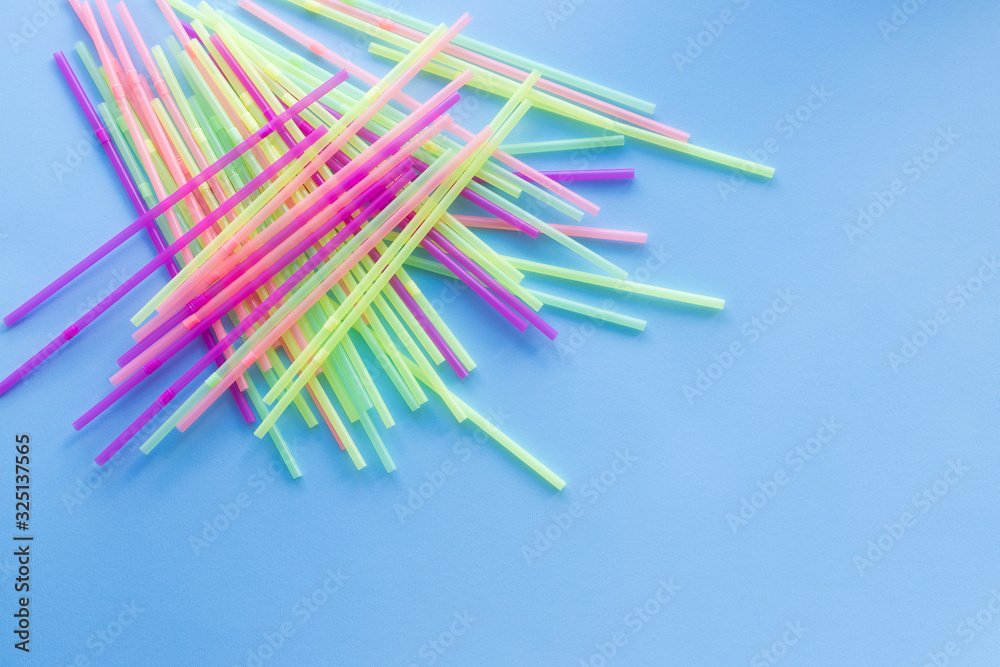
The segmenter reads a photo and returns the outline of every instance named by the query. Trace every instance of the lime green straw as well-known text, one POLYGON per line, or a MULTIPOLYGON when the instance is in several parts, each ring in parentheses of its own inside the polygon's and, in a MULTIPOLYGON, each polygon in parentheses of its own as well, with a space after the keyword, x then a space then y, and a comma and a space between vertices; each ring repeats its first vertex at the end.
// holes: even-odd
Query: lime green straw
POLYGON ((561 491, 566 484, 562 479, 506 435, 487 419, 470 407, 446 388, 429 382, 425 378, 421 369, 411 364, 411 370, 418 379, 443 399, 447 399, 457 403, 472 422, 556 489, 561 491))
POLYGON ((514 155, 532 154, 576 150, 593 150, 625 145, 624 135, 616 134, 603 137, 595 137, 557 140, 541 141, 501 145, 501 149, 509 154, 514 155))
POLYGON ((725 300, 650 285, 623 280, 616 280, 599 275, 585 272, 512 257, 506 257, 515 267, 527 272, 566 280, 581 283, 610 288, 615 290, 697 305, 717 309, 724 308, 725 300))

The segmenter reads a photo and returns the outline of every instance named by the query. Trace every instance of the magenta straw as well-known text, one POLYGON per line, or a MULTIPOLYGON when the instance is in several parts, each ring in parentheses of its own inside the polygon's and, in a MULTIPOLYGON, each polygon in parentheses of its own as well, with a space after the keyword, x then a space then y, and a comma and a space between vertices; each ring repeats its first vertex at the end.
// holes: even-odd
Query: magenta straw
POLYGON ((527 320, 547 337, 553 341, 559 334, 535 312, 503 286, 497 280, 452 243, 436 229, 431 229, 427 236, 444 251, 453 257, 465 268, 508 304, 520 315, 527 320))
MULTIPOLYGON (((173 256, 212 226, 233 207, 286 166, 297 158, 309 147, 326 134, 326 129, 322 127, 277 160, 210 214, 205 217, 126 281, 12 373, 0 383, 0 395, 5 393, 36 367, 48 358, 137 285, 173 256)), ((138 222, 146 216, 141 216, 138 222)))
MULTIPOLYGON (((541 173, 555 181, 576 181, 599 180, 614 180, 633 179, 635 175, 634 169, 608 169, 584 170, 542 171, 541 173)), ((519 172, 512 172, 516 175, 527 181, 534 181, 529 176, 519 172)))
POLYGON ((527 329, 528 323, 520 317, 505 303, 489 290, 461 265, 448 255, 435 244, 426 239, 420 243, 423 248, 484 300, 521 332, 527 329))
MULTIPOLYGON (((149 210, 140 194, 133 178, 124 163, 108 132, 62 51, 57 51, 54 55, 55 60, 109 159, 130 200, 139 215, 149 210)), ((234 383, 230 389, 240 411, 247 423, 255 423, 256 417, 248 400, 234 383)), ((151 222, 146 229, 158 254, 167 248, 167 243, 156 223, 151 222)), ((202 332, 202 338, 209 351, 217 342, 211 330, 202 332)), ((171 278, 180 272, 175 257, 165 264, 171 278)), ((221 367, 225 359, 224 355, 218 355, 215 359, 216 366, 221 367)))
MULTIPOLYGON (((217 344, 215 348, 207 353, 156 399, 150 407, 106 448, 95 460, 99 465, 103 465, 128 441, 181 391, 208 366, 212 357, 234 343, 259 320, 280 304, 281 300, 306 276, 310 273, 331 255, 343 241, 356 232, 367 218, 373 214, 377 206, 385 206, 396 194, 391 191, 387 191, 364 209, 339 232, 326 243, 287 280, 266 298, 217 344)), ((151 362, 135 375, 142 375, 155 362, 151 362)))
POLYGON ((4 318, 5 325, 11 326, 44 302, 140 230, 180 201, 269 134, 276 128, 323 96, 347 78, 347 72, 341 72, 301 99, 272 121, 267 123, 198 175, 194 177, 101 246, 4 318))
MULTIPOLYGON (((133 374, 73 423, 75 429, 80 430, 188 345, 197 335, 270 280, 293 261, 349 217, 352 212, 362 208, 370 213, 383 207, 397 194, 399 189, 413 178, 412 171, 405 162, 363 192, 349 208, 342 209, 265 269, 262 273, 232 295, 189 330, 184 333, 139 370, 133 374)), ((324 201, 311 208, 296 218, 296 223, 312 218, 330 203, 324 201)), ((263 247, 256 251, 265 255, 270 253, 280 244, 282 240, 270 239, 271 247, 263 247)), ((197 370, 195 375, 203 370, 206 364, 197 370)), ((238 276, 233 276, 228 282, 233 282, 238 276)))

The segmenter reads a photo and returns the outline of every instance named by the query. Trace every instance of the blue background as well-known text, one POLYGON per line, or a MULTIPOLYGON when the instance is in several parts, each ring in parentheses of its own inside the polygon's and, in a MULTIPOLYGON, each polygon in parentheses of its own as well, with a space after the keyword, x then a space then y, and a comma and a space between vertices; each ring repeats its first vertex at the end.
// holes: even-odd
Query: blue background
MULTIPOLYGON (((403 10, 436 23, 472 13, 468 34, 658 103, 656 118, 692 133, 693 143, 744 156, 769 145, 774 181, 731 182, 731 173, 635 142, 596 155, 590 167, 635 167, 635 182, 578 186, 604 210, 591 224, 650 232, 647 248, 596 242, 590 245, 630 271, 658 264, 649 248, 670 255, 649 282, 728 299, 724 312, 708 313, 640 298, 620 302, 621 311, 649 319, 640 336, 545 309, 568 348, 555 346, 533 331, 520 337, 466 292, 442 311, 480 366, 457 390, 569 482, 556 494, 493 444, 466 451, 475 429, 456 425, 436 403, 411 416, 394 403, 399 424, 385 436, 399 469, 387 476, 375 462, 359 474, 319 427, 310 433, 291 416, 281 421, 306 475, 291 482, 269 442, 254 439, 229 401, 148 457, 129 449, 99 477, 91 460, 155 395, 151 386, 78 434, 69 424, 106 391, 115 358, 129 341, 128 317, 154 292, 161 277, 148 282, 0 402, 2 489, 12 487, 15 433, 31 434, 33 458, 32 659, 12 648, 13 556, 0 547, 0 664, 73 665, 599 665, 618 632, 613 665, 963 665, 1000 665, 1000 618, 987 607, 1000 585, 997 310, 1000 279, 981 266, 998 252, 998 6, 995 1, 927 2, 891 33, 879 28, 895 11, 891 2, 571 2, 404 0, 403 10), (395 508, 448 461, 455 471, 419 510, 401 520, 395 508), (190 541, 242 494, 250 504, 197 553, 190 541), (675 58, 726 9, 734 19, 679 68, 675 58), (321 590, 331 571, 343 585, 306 617, 299 601, 321 590), (861 208, 877 213, 864 234, 848 238, 861 208), (828 440, 808 462, 793 452, 818 435, 828 440), (715 377, 701 395, 684 396, 702 371, 715 377), (574 502, 582 508, 568 529, 551 528, 574 502), (292 632, 274 652, 260 648, 284 626, 292 632), (554 537, 535 558, 525 553, 547 529, 554 537), (897 197, 880 212, 877 199, 898 178, 897 197), (625 451, 636 460, 618 476, 607 472, 625 451), (662 581, 678 589, 664 605, 654 601, 662 581), (768 312, 783 289, 793 303, 782 313, 768 312), (948 151, 935 155, 935 138, 951 130, 948 151), (814 86, 832 94, 806 112, 814 86), (912 158, 927 152, 935 162, 915 172, 912 158), (904 338, 922 345, 903 364, 904 338), (724 354, 736 342, 743 353, 730 363, 724 354)), ((0 240, 0 311, 8 312, 132 218, 134 213, 50 57, 86 36, 66 4, 58 1, 50 18, 34 0, 0 3, 3 105, 0 240)), ((19 325, 0 333, 0 368, 4 375, 151 257, 149 241, 137 237, 19 325)), ((345 54, 354 42, 351 33, 281 2, 262 3, 345 54)), ((531 112, 512 140, 591 136, 595 130, 531 112)), ((581 266, 556 244, 490 237, 513 252, 581 266)), ((170 32, 150 0, 129 3, 151 43, 170 32)), ((609 295, 537 280, 537 287, 599 303, 609 295)), ((538 166, 582 167, 569 153, 532 160, 538 166)), ((492 101, 475 110, 466 126, 479 128, 499 107, 492 101)), ((0 501, 0 526, 13 525, 10 491, 0 501)), ((448 293, 436 278, 419 276, 431 299, 448 293)), ((355 59, 379 75, 389 66, 360 52, 355 59)), ((426 77, 410 87, 426 96, 438 83, 426 77)))

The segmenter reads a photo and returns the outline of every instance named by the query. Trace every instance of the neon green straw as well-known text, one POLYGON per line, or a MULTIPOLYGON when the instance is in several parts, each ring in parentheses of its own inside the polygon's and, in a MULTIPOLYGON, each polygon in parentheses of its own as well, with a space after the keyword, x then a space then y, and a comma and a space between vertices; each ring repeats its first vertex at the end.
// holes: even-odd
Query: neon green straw
POLYGON ((426 380, 421 369, 411 364, 411 370, 418 379, 443 399, 448 399, 458 404, 469 419, 498 443, 506 449, 556 489, 560 490, 564 488, 566 482, 507 436, 488 420, 451 392, 442 386, 435 385, 426 380))
POLYGON ((717 309, 724 308, 725 300, 654 286, 623 280, 616 280, 599 275, 555 266, 518 258, 506 257, 516 267, 527 272, 581 283, 610 288, 615 290, 697 305, 717 309))
POLYGON ((603 137, 595 137, 559 140, 541 141, 502 145, 501 149, 512 155, 532 154, 576 150, 592 150, 625 145, 625 135, 616 134, 603 137))

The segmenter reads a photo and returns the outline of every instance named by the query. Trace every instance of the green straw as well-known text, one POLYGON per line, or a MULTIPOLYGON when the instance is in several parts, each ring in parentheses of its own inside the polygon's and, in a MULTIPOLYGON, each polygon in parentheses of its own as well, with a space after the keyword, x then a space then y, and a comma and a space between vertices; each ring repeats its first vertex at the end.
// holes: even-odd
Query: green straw
POLYGON ((722 309, 725 303, 724 299, 709 297, 666 288, 623 280, 618 280, 595 274, 555 266, 518 258, 506 257, 514 266, 526 272, 562 279, 575 282, 610 288, 618 291, 638 294, 668 300, 677 301, 717 309, 722 309))
POLYGON ((603 137, 595 137, 559 140, 554 140, 501 145, 500 149, 511 155, 521 155, 576 150, 592 150, 625 145, 624 135, 616 134, 603 137))
POLYGON ((459 404, 469 420, 476 425, 556 489, 560 490, 564 488, 565 482, 537 459, 508 437, 487 419, 470 407, 446 388, 432 384, 425 379, 421 370, 414 365, 410 368, 416 376, 443 399, 449 399, 459 404))

